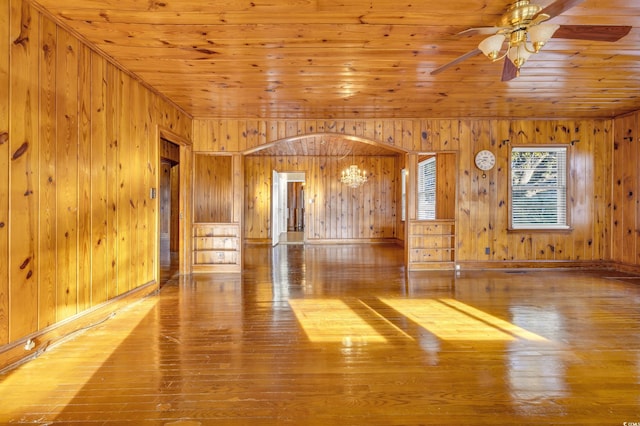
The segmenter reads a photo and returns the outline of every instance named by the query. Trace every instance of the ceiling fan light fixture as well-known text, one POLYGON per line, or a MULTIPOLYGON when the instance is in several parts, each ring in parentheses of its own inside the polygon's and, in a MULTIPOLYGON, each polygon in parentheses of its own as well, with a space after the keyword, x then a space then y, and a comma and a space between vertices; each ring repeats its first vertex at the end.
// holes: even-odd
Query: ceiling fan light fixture
POLYGON ((554 34, 560 27, 559 25, 555 24, 540 24, 529 28, 528 32, 530 40, 533 46, 533 49, 535 53, 539 52, 540 50, 546 43, 554 34))
POLYGON ((518 76, 520 68, 528 59, 531 54, 539 53, 551 38, 561 38, 579 40, 616 42, 631 32, 632 27, 628 25, 571 25, 565 24, 559 25, 546 23, 547 20, 552 19, 585 0, 544 0, 545 7, 531 3, 532 0, 510 0, 511 4, 495 26, 471 28, 460 32, 459 35, 493 34, 480 42, 476 48, 432 71, 430 75, 435 75, 481 53, 494 62, 507 58, 504 64, 502 76, 502 82, 509 81, 518 76), (506 40, 507 48, 503 49, 506 40), (556 31, 562 34, 556 35, 556 31))
POLYGON ((478 44, 478 48, 490 59, 494 61, 499 59, 500 52, 504 43, 505 39, 505 34, 496 34, 486 38, 478 44))
POLYGON ((508 49, 507 57, 516 67, 518 69, 524 64, 534 51, 533 50, 533 46, 529 43, 522 43, 514 46, 510 46, 509 51, 508 49))

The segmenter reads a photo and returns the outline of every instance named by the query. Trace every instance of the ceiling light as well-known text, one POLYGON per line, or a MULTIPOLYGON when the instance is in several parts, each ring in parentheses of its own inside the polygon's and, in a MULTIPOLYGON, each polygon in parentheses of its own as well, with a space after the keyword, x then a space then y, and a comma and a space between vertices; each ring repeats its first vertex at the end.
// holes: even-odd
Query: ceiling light
POLYGON ((528 33, 530 38, 530 42, 533 44, 534 50, 537 53, 559 28, 559 25, 555 24, 539 24, 528 29, 528 33))
POLYGON ((483 40, 478 46, 478 47, 486 56, 492 60, 497 60, 500 56, 500 51, 502 50, 502 46, 506 38, 504 34, 495 34, 483 40))
POLYGON ((541 12, 540 5, 531 4, 529 0, 519 0, 514 2, 500 20, 500 26, 494 27, 498 32, 479 42, 478 49, 494 62, 507 57, 515 66, 518 71, 532 53, 538 53, 559 28, 559 25, 542 23, 551 17, 541 12), (505 40, 507 44, 506 50, 501 54, 505 40))
POLYGON ((365 171, 361 171, 356 165, 351 165, 342 172, 341 179, 340 177, 341 182, 352 188, 356 188, 360 186, 366 182, 368 178, 365 171))

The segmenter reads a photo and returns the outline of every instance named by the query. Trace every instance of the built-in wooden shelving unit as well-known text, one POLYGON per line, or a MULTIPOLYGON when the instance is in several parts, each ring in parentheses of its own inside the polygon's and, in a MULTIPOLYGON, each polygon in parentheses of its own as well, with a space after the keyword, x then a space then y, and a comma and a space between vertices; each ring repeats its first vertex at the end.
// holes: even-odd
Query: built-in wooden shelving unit
POLYGON ((408 260, 410 270, 447 269, 455 269, 455 220, 429 220, 427 221, 412 221, 410 225, 408 260))
POLYGON ((240 231, 239 224, 219 223, 195 223, 193 227, 193 272, 238 272, 241 266, 240 263, 241 258, 240 231))

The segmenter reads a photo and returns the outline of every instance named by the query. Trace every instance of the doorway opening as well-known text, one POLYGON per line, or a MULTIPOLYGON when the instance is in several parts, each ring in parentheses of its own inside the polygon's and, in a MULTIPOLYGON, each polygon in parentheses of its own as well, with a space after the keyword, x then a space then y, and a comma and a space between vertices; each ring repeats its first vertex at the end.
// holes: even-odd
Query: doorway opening
POLYGON ((159 229, 160 239, 160 281, 161 285, 173 277, 179 270, 179 256, 180 238, 179 234, 180 218, 180 146, 161 138, 161 148, 159 194, 160 225, 159 229))
POLYGON ((272 245, 283 244, 304 244, 305 240, 305 172, 281 172, 273 171, 272 200, 272 245))

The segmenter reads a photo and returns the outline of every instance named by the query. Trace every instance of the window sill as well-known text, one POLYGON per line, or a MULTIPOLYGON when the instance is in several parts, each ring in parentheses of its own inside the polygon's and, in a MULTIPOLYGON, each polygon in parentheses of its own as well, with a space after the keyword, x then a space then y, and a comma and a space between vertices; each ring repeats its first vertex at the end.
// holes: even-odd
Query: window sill
POLYGON ((570 228, 507 228, 507 233, 548 233, 565 234, 569 234, 573 232, 573 228, 569 227, 570 228))

